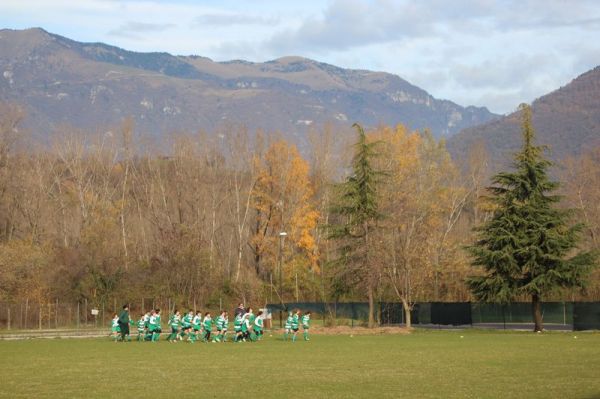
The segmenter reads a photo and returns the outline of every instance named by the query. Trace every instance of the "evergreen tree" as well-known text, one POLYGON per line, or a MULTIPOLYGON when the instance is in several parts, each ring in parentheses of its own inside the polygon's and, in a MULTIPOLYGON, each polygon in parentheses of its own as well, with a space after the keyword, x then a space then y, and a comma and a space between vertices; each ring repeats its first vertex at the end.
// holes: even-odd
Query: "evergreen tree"
POLYGON ((499 173, 492 178, 493 186, 489 188, 491 199, 496 208, 492 219, 477 228, 478 241, 467 249, 473 257, 472 265, 485 269, 485 274, 468 278, 467 283, 473 294, 478 300, 507 303, 519 296, 531 296, 533 319, 535 324, 534 331, 542 331, 541 301, 544 296, 562 288, 582 287, 590 270, 596 264, 595 253, 576 250, 582 225, 569 225, 571 211, 557 208, 560 197, 551 193, 558 188, 558 183, 550 179, 547 172, 552 163, 543 157, 544 147, 534 145, 535 136, 531 121, 531 111, 529 106, 523 104, 520 108, 522 120, 523 147, 515 156, 514 171, 499 173))
POLYGON ((352 162, 352 173, 344 182, 337 185, 336 190, 337 197, 332 208, 332 213, 339 216, 340 223, 330 225, 330 238, 341 242, 340 251, 341 256, 335 262, 342 267, 336 277, 339 290, 344 285, 359 285, 366 290, 369 303, 369 327, 373 327, 375 322, 374 294, 378 275, 370 258, 370 240, 377 221, 381 216, 378 207, 377 189, 382 173, 374 169, 372 162, 373 158, 377 156, 376 147, 379 142, 368 142, 366 135, 362 127, 356 123, 352 126, 358 131, 358 140, 354 147, 354 154, 352 162))

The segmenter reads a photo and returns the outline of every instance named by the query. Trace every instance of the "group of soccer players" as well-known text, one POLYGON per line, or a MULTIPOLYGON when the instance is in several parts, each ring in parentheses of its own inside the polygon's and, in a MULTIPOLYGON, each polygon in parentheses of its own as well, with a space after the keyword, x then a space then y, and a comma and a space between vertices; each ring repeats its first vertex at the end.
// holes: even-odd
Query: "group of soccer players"
MULTIPOLYGON (((229 324, 228 311, 222 311, 214 320, 210 312, 203 313, 191 310, 183 314, 176 308, 168 320, 170 331, 166 341, 173 343, 185 341, 191 343, 200 342, 226 342, 229 324)), ((235 312, 233 338, 233 342, 251 342, 260 341, 263 335, 264 319, 262 310, 255 315, 252 308, 244 309, 241 305, 235 312)), ((161 310, 157 308, 140 316, 139 320, 135 321, 131 319, 130 324, 137 326, 137 341, 142 341, 158 342, 162 332, 161 319, 161 310)), ((311 312, 306 312, 301 318, 300 311, 289 312, 284 331, 284 341, 291 335, 292 342, 295 342, 301 320, 305 340, 309 341, 310 316, 311 312)), ((112 336, 115 341, 120 341, 122 336, 119 325, 119 317, 115 314, 112 323, 112 336)), ((131 340, 128 335, 126 340, 131 340)))

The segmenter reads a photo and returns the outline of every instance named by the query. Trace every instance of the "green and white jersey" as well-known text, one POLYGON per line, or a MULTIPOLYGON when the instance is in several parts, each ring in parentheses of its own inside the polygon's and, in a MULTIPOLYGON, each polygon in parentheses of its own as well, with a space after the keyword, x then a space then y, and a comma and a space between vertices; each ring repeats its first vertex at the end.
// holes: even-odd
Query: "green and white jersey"
POLYGON ((254 320, 255 322, 256 317, 253 313, 249 313, 248 317, 249 323, 250 325, 254 325, 254 320))
POLYGON ((223 329, 224 331, 228 330, 229 324, 229 322, 228 317, 224 317, 223 322, 223 329))
POLYGON ((302 316, 302 325, 305 329, 309 328, 310 322, 310 315, 306 314, 302 316))
POLYGON ((200 330, 202 322, 202 317, 201 315, 197 315, 193 317, 192 321, 192 325, 195 330, 200 330))
POLYGON ((212 331, 213 321, 211 317, 210 316, 206 316, 204 319, 203 324, 205 330, 209 332, 212 331))
POLYGON ((148 328, 149 326, 150 314, 145 314, 144 317, 145 328, 148 328))
POLYGON ((238 316, 235 317, 234 322, 234 331, 237 332, 241 331, 242 327, 242 317, 238 315, 238 316))
POLYGON ((244 318, 242 321, 241 330, 243 333, 247 332, 250 326, 250 324, 248 318, 244 318))
POLYGON ((137 325, 138 332, 143 332, 144 328, 145 330, 146 324, 145 317, 143 317, 138 320, 137 325))
POLYGON ((182 327, 185 328, 190 328, 192 323, 193 317, 194 316, 189 313, 185 315, 182 320, 182 327))
POLYGON ((291 325, 292 329, 298 329, 299 323, 299 316, 296 314, 293 315, 293 316, 291 325))
POLYGON ((180 321, 180 316, 175 314, 173 315, 172 315, 169 321, 169 325, 173 328, 176 329, 179 327, 180 321))
POLYGON ((111 329, 113 332, 117 332, 120 331, 119 322, 118 324, 119 319, 117 318, 113 318, 111 324, 111 329))
POLYGON ((285 325, 285 329, 289 329, 288 330, 292 328, 293 316, 292 314, 289 314, 288 318, 286 320, 285 325))
POLYGON ((254 323, 254 329, 260 331, 262 331, 263 325, 263 321, 262 317, 256 317, 254 323))
MULTIPOLYGON (((224 329, 225 318, 222 316, 218 316, 216 320, 216 329, 220 331, 224 329)), ((226 327, 225 328, 226 330, 226 327)))
POLYGON ((149 325, 149 329, 153 331, 153 330, 160 329, 160 323, 161 323, 160 319, 160 315, 152 315, 151 317, 150 315, 149 325))

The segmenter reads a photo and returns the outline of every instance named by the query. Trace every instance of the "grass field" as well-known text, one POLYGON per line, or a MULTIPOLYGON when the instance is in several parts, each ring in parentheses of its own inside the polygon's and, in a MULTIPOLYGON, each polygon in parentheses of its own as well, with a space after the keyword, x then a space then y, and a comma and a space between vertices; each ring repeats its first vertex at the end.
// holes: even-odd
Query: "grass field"
POLYGON ((284 342, 275 336, 258 343, 193 344, 139 343, 115 344, 106 339, 65 339, 14 341, 0 341, 1 398, 239 398, 243 397, 264 398, 353 398, 358 397, 381 398, 600 398, 600 334, 550 333, 541 334, 468 331, 418 331, 408 335, 355 336, 313 336, 310 342, 284 342))

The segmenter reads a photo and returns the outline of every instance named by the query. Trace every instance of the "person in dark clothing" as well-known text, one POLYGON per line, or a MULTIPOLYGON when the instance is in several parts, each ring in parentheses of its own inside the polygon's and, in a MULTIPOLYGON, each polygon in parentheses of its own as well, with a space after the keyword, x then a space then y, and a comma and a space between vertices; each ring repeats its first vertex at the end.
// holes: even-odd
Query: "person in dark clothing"
POLYGON ((234 314, 235 317, 239 316, 243 316, 246 312, 246 310, 243 303, 240 303, 238 307, 238 308, 235 309, 234 314))
POLYGON ((124 343, 127 336, 128 339, 129 337, 129 325, 130 321, 129 314, 129 309, 128 305, 123 305, 123 309, 119 315, 119 319, 118 322, 120 329, 121 335, 121 339, 124 343))

